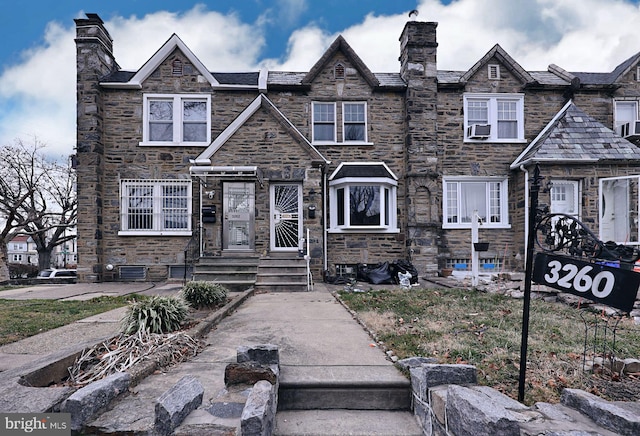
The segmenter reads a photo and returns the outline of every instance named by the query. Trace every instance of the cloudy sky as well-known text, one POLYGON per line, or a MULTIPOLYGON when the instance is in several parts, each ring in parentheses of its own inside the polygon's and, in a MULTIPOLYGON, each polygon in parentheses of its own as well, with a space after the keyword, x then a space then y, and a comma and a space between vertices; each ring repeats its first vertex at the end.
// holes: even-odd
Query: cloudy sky
POLYGON ((75 73, 74 18, 84 17, 85 12, 99 13, 114 40, 116 59, 123 69, 136 70, 175 32, 211 71, 244 71, 267 67, 274 70, 307 71, 337 36, 341 33, 372 71, 379 72, 398 72, 399 37, 411 10, 418 9, 418 20, 438 22, 438 68, 444 70, 467 70, 497 42, 527 70, 545 70, 552 62, 570 71, 606 72, 640 50, 640 0, 269 0, 83 0, 33 0, 29 2, 6 2, 0 18, 0 144, 9 144, 18 139, 44 142, 50 155, 72 155, 75 143, 75 73))

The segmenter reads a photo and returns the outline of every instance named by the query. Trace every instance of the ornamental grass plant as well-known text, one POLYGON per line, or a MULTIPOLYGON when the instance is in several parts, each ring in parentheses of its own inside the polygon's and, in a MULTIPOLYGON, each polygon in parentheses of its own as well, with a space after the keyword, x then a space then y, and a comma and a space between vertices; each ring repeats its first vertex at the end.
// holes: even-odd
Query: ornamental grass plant
POLYGON ((187 319, 189 311, 189 306, 187 302, 181 298, 177 297, 152 296, 151 298, 134 302, 130 304, 122 321, 122 325, 121 329, 124 334, 133 334, 141 330, 144 330, 150 333, 167 333, 179 330, 187 319))
POLYGON ((210 308, 220 306, 226 303, 228 291, 222 284, 208 281, 191 281, 184 286, 181 291, 182 298, 192 307, 197 309, 210 308))

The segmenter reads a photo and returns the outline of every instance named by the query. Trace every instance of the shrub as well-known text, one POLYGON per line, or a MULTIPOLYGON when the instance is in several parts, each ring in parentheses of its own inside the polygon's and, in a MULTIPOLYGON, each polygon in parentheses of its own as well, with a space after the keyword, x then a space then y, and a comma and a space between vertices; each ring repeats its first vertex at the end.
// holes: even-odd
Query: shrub
POLYGON ((186 319, 188 314, 189 306, 183 299, 175 297, 167 297, 155 296, 148 299, 137 301, 130 304, 122 321, 122 331, 126 334, 131 334, 141 330, 145 330, 151 333, 165 333, 175 331, 180 329, 182 324, 186 319))
POLYGON ((36 277, 38 274, 38 266, 36 265, 25 264, 13 263, 9 263, 8 266, 10 277, 11 279, 15 279, 36 277))
POLYGON ((194 308, 208 308, 218 306, 224 304, 227 298, 227 290, 223 285, 214 282, 200 281, 191 281, 184 286, 181 292, 184 299, 194 308))

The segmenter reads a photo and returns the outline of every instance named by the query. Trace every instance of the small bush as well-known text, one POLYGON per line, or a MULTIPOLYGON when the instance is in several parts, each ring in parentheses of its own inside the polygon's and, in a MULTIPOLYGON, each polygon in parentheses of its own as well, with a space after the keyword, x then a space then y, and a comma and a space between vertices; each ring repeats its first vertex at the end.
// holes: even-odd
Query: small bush
POLYGON ((166 333, 179 330, 186 319, 188 314, 189 306, 183 299, 174 297, 167 297, 155 296, 151 298, 131 303, 122 321, 122 331, 126 334, 131 334, 141 330, 145 330, 151 333, 166 333))
POLYGON ((14 263, 9 263, 8 266, 10 277, 12 279, 29 278, 36 277, 39 271, 37 265, 24 264, 14 263))
POLYGON ((214 282, 198 281, 191 281, 184 286, 181 292, 184 299, 194 308, 208 308, 222 305, 226 302, 228 290, 223 285, 214 282))

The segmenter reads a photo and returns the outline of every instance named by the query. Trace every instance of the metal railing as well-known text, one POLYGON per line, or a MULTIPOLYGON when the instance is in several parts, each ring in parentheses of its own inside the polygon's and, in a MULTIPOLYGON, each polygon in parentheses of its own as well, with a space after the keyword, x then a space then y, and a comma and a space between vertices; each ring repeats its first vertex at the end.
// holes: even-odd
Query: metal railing
POLYGON ((201 246, 200 229, 196 229, 192 234, 192 235, 184 250, 184 270, 183 285, 186 285, 190 269, 193 274, 194 263, 199 259, 201 252, 201 246))

